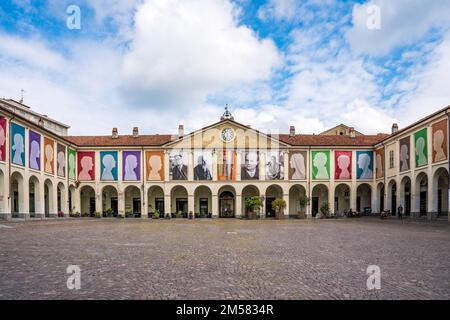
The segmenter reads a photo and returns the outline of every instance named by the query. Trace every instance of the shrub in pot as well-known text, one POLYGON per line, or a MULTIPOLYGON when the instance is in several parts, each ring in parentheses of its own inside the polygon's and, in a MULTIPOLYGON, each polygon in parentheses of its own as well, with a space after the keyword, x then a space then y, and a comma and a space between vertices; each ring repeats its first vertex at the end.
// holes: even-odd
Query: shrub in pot
POLYGON ((284 209, 285 209, 287 205, 285 200, 281 198, 276 198, 272 203, 272 208, 276 209, 275 210, 275 215, 276 219, 283 219, 284 217, 284 209))
POLYGON ((248 219, 256 219, 257 211, 258 213, 260 209, 263 205, 261 198, 257 196, 252 196, 254 197, 249 197, 245 199, 245 205, 248 211, 247 215, 248 219))

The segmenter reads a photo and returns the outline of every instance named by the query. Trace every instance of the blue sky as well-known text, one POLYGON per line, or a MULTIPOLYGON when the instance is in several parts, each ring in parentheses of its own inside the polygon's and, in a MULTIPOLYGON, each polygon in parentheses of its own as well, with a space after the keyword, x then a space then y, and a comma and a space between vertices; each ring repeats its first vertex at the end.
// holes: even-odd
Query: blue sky
POLYGON ((144 133, 174 133, 180 123, 192 131, 218 120, 225 104, 229 104, 236 120, 265 131, 287 132, 290 125, 295 125, 298 132, 317 133, 342 122, 367 133, 389 132, 393 121, 405 126, 423 116, 450 104, 450 61, 450 5, 447 1, 397 0, 352 1, 316 0, 270 0, 264 1, 232 0, 48 0, 44 1, 4 0, 0 5, 0 97, 19 99, 22 87, 25 91, 25 102, 35 110, 72 125, 71 134, 109 134, 112 127, 119 127, 119 133, 130 133, 132 127, 139 126, 144 133), (75 31, 66 27, 68 5, 77 5, 81 12, 81 28, 75 31), (380 28, 369 27, 377 22, 380 28))

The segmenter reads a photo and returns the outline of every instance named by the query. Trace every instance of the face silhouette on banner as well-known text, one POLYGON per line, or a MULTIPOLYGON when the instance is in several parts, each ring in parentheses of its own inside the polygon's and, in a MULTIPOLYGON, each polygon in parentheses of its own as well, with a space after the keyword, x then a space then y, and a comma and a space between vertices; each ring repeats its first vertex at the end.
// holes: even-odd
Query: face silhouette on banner
POLYGON ((267 152, 266 161, 266 179, 269 180, 283 180, 284 178, 284 156, 282 152, 280 151, 269 151, 271 152, 267 152))
POLYGON ((65 177, 66 165, 66 147, 60 144, 57 144, 57 175, 61 177, 65 177))
POLYGON ((69 179, 76 179, 76 151, 72 149, 69 148, 68 151, 68 173, 69 179))
POLYGON ((363 180, 372 179, 373 177, 373 152, 371 151, 357 151, 356 155, 357 163, 357 179, 363 180))
POLYGON ((402 172, 406 171, 410 169, 410 138, 409 136, 400 140, 400 148, 399 152, 400 156, 399 158, 400 164, 400 171, 402 172))
POLYGON ((163 181, 164 179, 164 155, 163 151, 147 151, 146 154, 146 164, 147 180, 150 181, 163 181))
POLYGON ((380 178, 384 177, 384 148, 380 148, 376 150, 376 178, 380 178))
POLYGON ((306 178, 306 170, 307 156, 307 152, 291 152, 289 155, 290 159, 289 160, 289 179, 292 180, 305 180, 306 178))
POLYGON ((427 153, 428 155, 427 134, 427 128, 425 128, 415 133, 414 137, 415 141, 415 151, 416 167, 420 167, 424 166, 428 164, 428 160, 427 153))
POLYGON ((6 129, 7 123, 6 118, 2 117, 0 117, 0 161, 5 161, 6 159, 6 129))
POLYGON ((432 125, 433 139, 433 163, 442 161, 447 160, 448 156, 448 131, 447 120, 443 120, 432 125))
POLYGON ((41 168, 41 136, 40 134, 33 131, 29 130, 29 167, 32 169, 36 170, 40 170, 41 168))
POLYGON ((77 156, 78 160, 78 180, 83 181, 91 181, 95 180, 95 152, 78 152, 77 156))
POLYGON ((123 161, 122 165, 123 169, 123 180, 126 181, 137 181, 141 179, 140 173, 141 171, 141 152, 139 151, 125 151, 122 153, 123 161))
POLYGON ((25 128, 12 122, 11 127, 11 162, 17 165, 24 166, 25 164, 25 128))
POLYGON ((100 179, 103 181, 117 181, 118 177, 118 152, 116 151, 103 151, 105 152, 100 152, 101 173, 100 179))
POLYGON ((326 180, 330 179, 330 151, 313 151, 312 154, 312 176, 314 180, 326 180))
POLYGON ((335 179, 340 180, 350 180, 352 177, 352 152, 350 151, 335 151, 335 179))
POLYGON ((44 137, 44 169, 46 173, 54 174, 54 141, 46 137, 44 137))

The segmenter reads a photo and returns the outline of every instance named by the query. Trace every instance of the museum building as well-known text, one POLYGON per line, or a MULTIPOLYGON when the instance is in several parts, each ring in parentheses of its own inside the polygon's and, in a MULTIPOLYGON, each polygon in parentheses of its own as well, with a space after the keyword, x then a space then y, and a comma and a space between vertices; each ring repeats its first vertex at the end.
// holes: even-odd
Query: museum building
POLYGON ((218 122, 193 132, 185 133, 182 124, 178 128, 178 134, 140 135, 137 127, 128 135, 120 135, 115 127, 108 136, 68 136, 69 126, 34 111, 23 103, 7 99, 0 99, 0 218, 46 218, 78 214, 148 218, 156 212, 166 215, 187 217, 190 212, 196 217, 229 218, 245 217, 248 212, 245 202, 247 198, 257 196, 262 200, 261 218, 275 217, 272 201, 281 197, 286 202, 285 217, 295 217, 304 214, 309 218, 314 217, 326 206, 334 214, 352 211, 379 213, 386 209, 395 214, 400 205, 403 209, 403 214, 412 218, 449 219, 449 168, 448 153, 450 106, 432 114, 400 130, 394 123, 390 134, 366 135, 342 124, 320 134, 299 134, 292 125, 286 134, 261 132, 236 121, 227 109, 218 122))

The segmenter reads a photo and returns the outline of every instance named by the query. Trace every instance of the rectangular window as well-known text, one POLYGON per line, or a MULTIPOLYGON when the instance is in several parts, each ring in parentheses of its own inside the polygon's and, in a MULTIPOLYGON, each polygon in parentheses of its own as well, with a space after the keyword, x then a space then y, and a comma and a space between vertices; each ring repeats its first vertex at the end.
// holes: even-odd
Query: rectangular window
POLYGON ((392 149, 389 153, 389 157, 390 169, 394 168, 394 152, 392 149))

